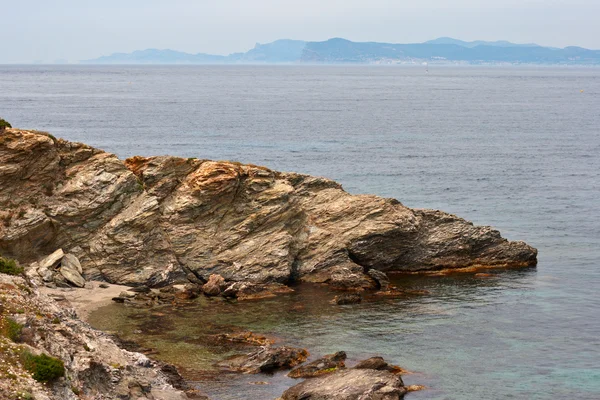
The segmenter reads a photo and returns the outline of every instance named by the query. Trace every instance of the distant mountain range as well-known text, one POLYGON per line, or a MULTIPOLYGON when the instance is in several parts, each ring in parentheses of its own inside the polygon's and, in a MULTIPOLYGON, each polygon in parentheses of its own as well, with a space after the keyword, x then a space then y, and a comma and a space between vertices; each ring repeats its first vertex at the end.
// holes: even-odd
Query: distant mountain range
POLYGON ((272 64, 293 63, 316 64, 417 64, 421 63, 452 64, 525 64, 600 65, 600 50, 591 50, 579 47, 554 48, 540 46, 536 44, 516 44, 505 41, 488 42, 484 41, 467 42, 451 38, 444 37, 422 43, 410 44, 399 44, 368 42, 353 42, 339 37, 320 42, 310 42, 294 40, 279 40, 266 44, 258 44, 252 49, 244 53, 234 53, 227 56, 198 53, 192 54, 171 50, 163 50, 151 49, 135 51, 131 53, 118 53, 80 62, 87 64, 272 64))

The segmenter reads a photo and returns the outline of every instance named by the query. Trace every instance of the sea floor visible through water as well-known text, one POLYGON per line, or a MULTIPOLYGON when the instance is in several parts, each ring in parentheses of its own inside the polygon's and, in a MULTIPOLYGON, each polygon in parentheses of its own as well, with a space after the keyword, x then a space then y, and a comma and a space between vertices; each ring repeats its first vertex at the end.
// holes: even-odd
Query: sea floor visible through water
MULTIPOLYGON (((55 136, 96 146, 121 156, 166 154, 211 159, 226 159, 268 166, 273 169, 313 174, 337 180, 351 193, 367 193, 396 198, 407 206, 442 209, 482 225, 492 225, 510 240, 523 240, 540 250, 537 269, 494 271, 494 277, 478 278, 473 274, 407 277, 397 284, 430 291, 429 296, 368 302, 355 306, 333 307, 326 302, 329 293, 310 294, 314 288, 300 288, 293 294, 259 302, 232 304, 211 301, 149 318, 147 312, 111 305, 93 315, 94 325, 110 327, 101 314, 114 316, 113 330, 131 331, 136 340, 154 342, 150 347, 164 348, 159 355, 179 365, 205 366, 226 353, 194 342, 208 323, 241 326, 280 337, 286 343, 308 348, 314 356, 343 349, 354 360, 377 354, 416 373, 406 376, 406 382, 428 385, 427 391, 408 394, 407 398, 476 400, 483 399, 600 399, 600 169, 600 68, 545 68, 430 67, 427 75, 422 68, 334 66, 0 66, 0 115, 17 127, 50 131, 55 136), (155 331, 137 325, 148 319, 157 323, 155 331), (304 310, 293 310, 294 303, 306 303, 304 310)), ((280 394, 288 378, 220 375, 217 380, 203 380, 198 384, 216 399, 266 399, 280 394), (271 385, 251 385, 246 382, 265 380, 271 385)))

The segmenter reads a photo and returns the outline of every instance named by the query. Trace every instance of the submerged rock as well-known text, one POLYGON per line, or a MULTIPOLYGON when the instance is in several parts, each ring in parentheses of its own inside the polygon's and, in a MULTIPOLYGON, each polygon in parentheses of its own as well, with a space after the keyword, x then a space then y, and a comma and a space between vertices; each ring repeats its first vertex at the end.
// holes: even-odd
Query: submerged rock
POLYGON ((343 294, 335 296, 331 303, 339 305, 342 305, 357 304, 362 302, 362 296, 359 294, 353 293, 349 293, 351 294, 343 294))
MULTIPOLYGON (((0 225, 0 253, 28 264, 37 261, 61 246, 79 258, 85 277, 116 283, 157 287, 178 283, 207 281, 212 274, 219 274, 226 282, 277 283, 284 284, 294 281, 323 282, 340 289, 357 290, 376 286, 376 280, 363 272, 375 268, 382 272, 396 271, 409 272, 478 266, 499 267, 536 265, 537 250, 522 242, 509 242, 491 227, 481 227, 442 211, 410 209, 395 200, 366 195, 349 195, 335 181, 306 175, 273 171, 259 166, 172 157, 135 157, 122 161, 114 155, 83 144, 53 139, 44 134, 9 128, 0 135, 1 182, 0 207, 6 223, 0 225)), ((41 262, 50 270, 56 265, 50 258, 41 262)), ((211 295, 218 289, 209 285, 211 295)))
POLYGON ((217 334, 215 338, 218 341, 223 341, 242 344, 258 346, 268 346, 274 344, 274 340, 262 335, 259 335, 249 331, 244 332, 217 334))
POLYGON ((340 369, 345 368, 346 353, 342 351, 332 354, 323 356, 323 357, 307 364, 295 368, 287 374, 292 378, 310 378, 327 374, 332 373, 340 369))
POLYGON ((239 300, 246 300, 266 298, 274 297, 279 294, 283 294, 293 292, 294 290, 282 284, 277 283, 265 284, 256 284, 249 282, 235 282, 226 288, 222 293, 223 297, 236 298, 239 300))
POLYGON ((345 369, 326 375, 306 380, 286 390, 281 397, 282 400, 364 400, 368 399, 387 400, 397 400, 402 398, 407 391, 400 376, 388 372, 368 369, 345 369))
POLYGON ((220 363, 220 366, 232 371, 253 374, 264 372, 272 372, 277 370, 293 368, 307 360, 308 352, 304 349, 285 346, 278 347, 264 346, 258 350, 248 354, 233 357, 220 363))

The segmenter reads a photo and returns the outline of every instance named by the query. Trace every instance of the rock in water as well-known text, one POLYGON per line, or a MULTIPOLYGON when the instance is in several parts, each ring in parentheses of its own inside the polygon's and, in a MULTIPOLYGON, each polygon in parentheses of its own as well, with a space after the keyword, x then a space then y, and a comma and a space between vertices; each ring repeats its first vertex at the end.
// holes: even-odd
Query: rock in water
POLYGON ((396 374, 401 374, 407 372, 403 369, 397 366, 387 363, 382 357, 376 356, 362 361, 357 364, 353 369, 371 369, 375 370, 386 371, 396 374))
POLYGON ((297 367, 288 373, 288 376, 292 378, 310 378, 332 373, 340 369, 345 368, 345 361, 347 356, 344 350, 333 354, 327 355, 310 363, 297 367))
POLYGON ((267 168, 230 162, 220 162, 172 157, 135 157, 122 161, 114 155, 83 144, 54 139, 39 133, 9 128, 2 135, 0 143, 1 172, 0 211, 11 216, 0 228, 0 252, 27 264, 63 245, 75 250, 87 277, 133 286, 144 284, 152 287, 187 282, 190 273, 200 281, 206 281, 211 274, 220 274, 227 282, 280 283, 303 281, 326 283, 342 289, 357 289, 373 286, 374 280, 363 272, 375 268, 383 272, 396 271, 412 272, 478 266, 499 267, 536 265, 537 250, 522 242, 509 242, 491 227, 481 227, 442 211, 410 209, 395 200, 366 195, 349 195, 335 181, 306 175, 273 171, 267 168))
POLYGON ((292 368, 307 360, 308 352, 304 349, 296 348, 285 346, 277 347, 265 346, 254 352, 244 355, 234 357, 219 364, 221 366, 233 371, 254 374, 264 372, 271 372, 276 370, 292 368))
POLYGON ((327 375, 306 380, 290 388, 284 392, 281 398, 283 400, 360 400, 364 399, 395 400, 401 399, 407 391, 400 376, 384 371, 365 369, 346 369, 327 375))
POLYGON ((368 275, 374 279, 377 283, 377 289, 379 289, 383 291, 385 291, 389 290, 390 281, 385 273, 375 269, 370 269, 367 273, 368 275))

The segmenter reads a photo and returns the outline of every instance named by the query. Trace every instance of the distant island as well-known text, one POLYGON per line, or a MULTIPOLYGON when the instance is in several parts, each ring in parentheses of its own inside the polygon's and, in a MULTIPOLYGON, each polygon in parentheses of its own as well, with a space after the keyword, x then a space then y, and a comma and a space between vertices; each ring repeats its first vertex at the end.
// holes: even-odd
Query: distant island
POLYGON ((341 38, 333 38, 325 41, 317 42, 284 39, 265 44, 258 44, 252 49, 244 53, 234 53, 229 55, 193 54, 166 49, 162 50, 154 49, 139 50, 129 53, 116 53, 94 59, 81 61, 85 64, 409 64, 461 64, 474 65, 507 64, 570 65, 600 65, 600 50, 593 50, 572 46, 564 48, 545 47, 535 44, 517 44, 505 41, 488 42, 484 41, 467 42, 451 38, 444 37, 422 43, 400 44, 369 42, 354 42, 341 38))

